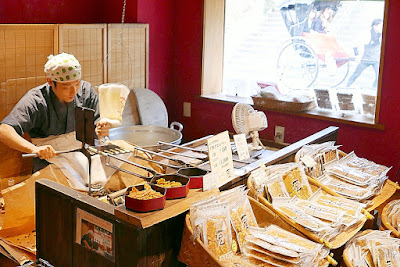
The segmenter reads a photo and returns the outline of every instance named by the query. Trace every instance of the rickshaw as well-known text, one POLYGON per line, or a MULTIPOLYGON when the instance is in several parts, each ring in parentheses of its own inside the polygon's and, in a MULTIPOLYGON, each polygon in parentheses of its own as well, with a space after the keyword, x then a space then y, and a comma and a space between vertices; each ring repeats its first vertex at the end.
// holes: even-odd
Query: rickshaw
POLYGON ((310 29, 309 20, 313 16, 323 12, 328 8, 332 13, 332 19, 340 7, 340 1, 289 0, 285 0, 280 5, 280 11, 288 31, 291 37, 283 44, 278 57, 277 64, 277 68, 281 81, 294 88, 306 88, 316 84, 317 79, 327 81, 331 87, 335 87, 341 84, 346 78, 349 72, 349 61, 353 59, 344 50, 337 41, 335 36, 326 32, 310 29))

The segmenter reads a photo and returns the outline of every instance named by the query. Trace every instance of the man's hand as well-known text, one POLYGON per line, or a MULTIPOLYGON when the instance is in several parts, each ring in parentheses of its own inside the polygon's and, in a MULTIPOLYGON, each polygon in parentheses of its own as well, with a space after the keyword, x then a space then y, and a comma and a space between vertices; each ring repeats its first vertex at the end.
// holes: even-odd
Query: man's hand
POLYGON ((108 136, 111 125, 109 121, 101 119, 101 120, 97 122, 95 130, 95 132, 98 137, 98 139, 104 138, 104 137, 108 136))
POLYGON ((39 158, 47 160, 48 159, 52 158, 56 155, 56 151, 54 149, 51 145, 46 145, 42 146, 36 147, 32 150, 32 153, 38 154, 39 158))

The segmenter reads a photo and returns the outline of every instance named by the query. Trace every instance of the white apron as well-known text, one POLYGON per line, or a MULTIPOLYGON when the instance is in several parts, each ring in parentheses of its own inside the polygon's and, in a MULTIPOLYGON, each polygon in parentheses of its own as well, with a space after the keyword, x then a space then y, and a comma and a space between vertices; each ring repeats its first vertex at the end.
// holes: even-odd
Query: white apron
MULTIPOLYGON (((56 165, 63 173, 66 177, 71 187, 77 190, 84 191, 88 191, 89 175, 89 165, 87 157, 81 152, 71 152, 59 154, 52 158, 47 160, 47 161, 56 165)), ((58 152, 61 152, 75 150, 82 148, 82 142, 77 140, 75 130, 74 132, 43 138, 33 138, 31 142, 37 146, 50 145, 58 152)), ((108 179, 115 171, 115 169, 105 165, 105 158, 98 155, 91 156, 91 185, 97 184, 104 185, 108 179)), ((121 161, 111 158, 109 163, 119 167, 123 164, 121 161)), ((130 153, 121 155, 119 155, 125 159, 131 154, 130 153)))

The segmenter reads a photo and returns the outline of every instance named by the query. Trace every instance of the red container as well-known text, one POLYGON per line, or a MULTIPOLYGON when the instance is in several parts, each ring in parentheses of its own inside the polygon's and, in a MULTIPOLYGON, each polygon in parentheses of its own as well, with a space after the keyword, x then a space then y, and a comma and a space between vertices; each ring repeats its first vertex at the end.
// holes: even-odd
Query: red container
POLYGON ((203 187, 203 178, 207 173, 208 175, 209 171, 202 169, 194 167, 190 167, 186 168, 183 168, 179 169, 177 173, 184 176, 189 178, 190 180, 190 186, 189 184, 190 189, 204 188, 203 187))
POLYGON ((176 187, 166 188, 167 190, 166 195, 166 199, 170 199, 183 198, 187 196, 189 189, 190 183, 190 179, 186 177, 182 176, 178 174, 168 174, 166 175, 162 175, 154 177, 151 181, 151 183, 158 187, 157 180, 163 178, 167 181, 174 181, 179 182, 183 185, 182 186, 176 187))
MULTIPOLYGON (((141 212, 145 212, 163 209, 165 205, 166 201, 166 189, 155 185, 150 184, 151 188, 156 191, 161 193, 163 196, 158 198, 143 200, 136 199, 128 196, 130 191, 132 190, 132 187, 127 188, 126 194, 125 197, 125 204, 126 208, 136 211, 141 212)), ((140 191, 144 190, 144 185, 138 185, 134 187, 140 191)))

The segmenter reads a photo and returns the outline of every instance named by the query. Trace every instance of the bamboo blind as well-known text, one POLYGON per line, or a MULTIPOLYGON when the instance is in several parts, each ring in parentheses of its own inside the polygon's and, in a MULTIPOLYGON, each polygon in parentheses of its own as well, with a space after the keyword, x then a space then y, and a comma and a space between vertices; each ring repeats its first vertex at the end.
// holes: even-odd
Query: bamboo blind
POLYGON ((107 38, 108 40, 108 57, 106 58, 108 69, 107 81, 110 82, 122 83, 131 88, 147 88, 148 84, 148 46, 149 42, 148 33, 148 24, 108 24, 107 38))
POLYGON ((7 25, 0 25, 0 119, 2 119, 10 112, 13 107, 26 92, 30 89, 46 82, 43 69, 48 55, 54 53, 55 49, 57 30, 56 25, 17 25, 9 24, 7 25))
POLYGON ((59 27, 59 51, 73 54, 80 62, 82 69, 82 79, 91 83, 94 87, 102 84, 106 82, 106 73, 104 57, 105 57, 106 31, 106 24, 89 24, 85 25, 71 24, 61 24, 59 27))
MULTIPOLYGON (((0 121, 6 116, 25 93, 30 89, 46 82, 43 69, 47 59, 47 55, 57 52, 57 29, 56 25, 18 25, 8 24, 6 25, 0 25, 0 121)), ((0 163, 0 178, 14 176, 23 173, 29 172, 31 168, 31 164, 29 160, 22 161, 20 152, 10 149, 1 143, 0 148, 0 157, 2 160, 0 163)))

